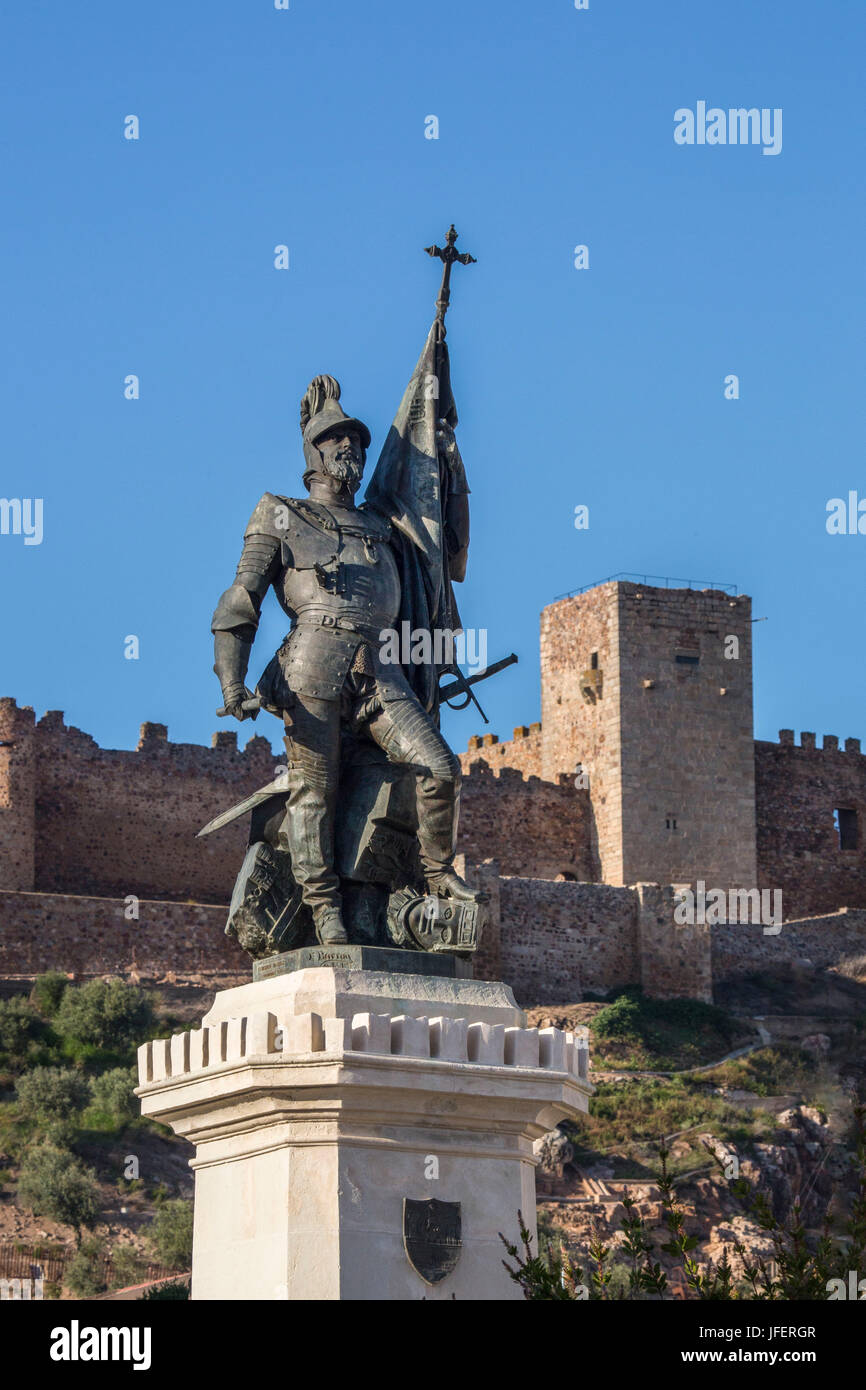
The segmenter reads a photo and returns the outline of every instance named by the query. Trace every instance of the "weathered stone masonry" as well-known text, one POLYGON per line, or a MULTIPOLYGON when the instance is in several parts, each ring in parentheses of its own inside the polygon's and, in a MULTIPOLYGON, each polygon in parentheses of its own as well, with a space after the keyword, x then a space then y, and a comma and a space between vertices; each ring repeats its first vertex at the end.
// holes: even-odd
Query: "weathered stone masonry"
POLYGON ((824 734, 822 748, 817 748, 815 733, 802 732, 799 746, 795 744, 793 730, 781 730, 778 744, 762 741, 755 743, 758 872, 761 884, 782 888, 785 919, 833 911, 840 907, 866 908, 866 757, 861 752, 860 739, 846 738, 841 749, 837 737, 824 734), (834 822, 839 811, 848 812, 848 830, 854 843, 843 848, 839 828, 834 822))
MULTIPOLYGON (((542 722, 503 744, 492 735, 470 740, 463 767, 485 764, 502 777, 510 767, 552 783, 581 769, 590 781, 582 827, 587 878, 616 884, 655 882, 782 890, 786 918, 866 905, 866 762, 857 739, 825 735, 819 750, 814 734, 804 733, 796 747, 792 730, 781 730, 779 745, 752 739, 751 603, 747 596, 611 581, 551 605, 541 614, 542 722), (845 812, 849 841, 842 847, 838 812, 845 812)), ((489 855, 498 858, 504 847, 488 841, 489 855)), ((539 867, 537 876, 556 876, 539 867)))
MULTIPOLYGON (((666 589, 614 580, 545 608, 541 618, 542 722, 518 727, 507 743, 490 734, 470 740, 463 764, 460 846, 468 871, 486 879, 495 909, 477 964, 480 977, 508 979, 522 1003, 562 1002, 638 981, 651 993, 711 998, 712 979, 805 957, 823 964, 866 947, 866 875, 866 762, 858 740, 800 735, 783 729, 778 744, 753 741, 750 600, 713 590, 666 589), (708 887, 781 888, 787 929, 768 937, 759 926, 677 927, 670 884, 694 884, 700 878, 708 887)), ((273 777, 278 761, 267 739, 255 736, 240 753, 235 732, 215 733, 212 748, 170 743, 165 726, 144 723, 136 751, 106 750, 51 711, 37 722, 31 709, 0 699, 0 974, 25 974, 55 966, 86 974, 133 969, 146 976, 246 970, 245 957, 222 935, 225 908, 248 831, 243 820, 204 841, 195 836, 205 822, 273 777), (140 921, 126 920, 125 899, 140 899, 140 921)))
MULTIPOLYGON (((105 750, 81 730, 65 727, 62 714, 51 711, 36 723, 33 711, 4 699, 0 703, 0 807, 0 887, 42 892, 227 903, 245 846, 248 826, 245 818, 204 839, 195 838, 204 823, 273 778, 278 762, 267 739, 255 736, 240 753, 235 732, 215 733, 212 748, 170 742, 164 725, 144 724, 136 751, 105 750)), ((497 776, 482 766, 467 769, 461 796, 461 848, 473 862, 498 854, 504 873, 552 878, 564 871, 584 880, 593 877, 586 851, 588 800, 567 777, 551 784, 508 768, 497 776)))

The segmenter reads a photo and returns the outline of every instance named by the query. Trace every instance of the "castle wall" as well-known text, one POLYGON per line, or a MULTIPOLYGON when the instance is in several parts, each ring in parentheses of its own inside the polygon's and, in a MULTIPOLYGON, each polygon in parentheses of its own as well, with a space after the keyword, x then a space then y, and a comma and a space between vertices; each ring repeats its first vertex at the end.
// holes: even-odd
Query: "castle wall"
POLYGON ((713 984, 710 928, 704 924, 678 924, 675 919, 675 892, 671 885, 639 884, 636 888, 638 899, 638 945, 640 964, 640 983, 647 996, 663 999, 687 997, 712 1002, 713 984))
POLYGON ((511 985, 521 1006, 574 1002, 588 992, 602 994, 612 988, 638 982, 640 970, 638 954, 637 895, 630 889, 590 883, 547 881, 515 877, 502 877, 499 886, 499 976, 511 985))
MULTIPOLYGON (((712 998, 712 984, 754 972, 770 972, 806 961, 821 969, 846 958, 866 956, 866 909, 854 909, 785 923, 779 935, 767 936, 759 925, 676 926, 672 918, 672 889, 645 884, 635 888, 497 876, 488 865, 470 875, 491 891, 491 922, 475 961, 475 978, 507 981, 521 1006, 564 1004, 639 982, 651 997, 712 998)), ((206 904, 140 900, 138 920, 127 920, 124 899, 0 890, 0 976, 28 977, 54 968, 82 975, 120 974, 145 980, 195 976, 234 981, 250 978, 249 958, 224 935, 225 908, 206 904)))
POLYGON ((832 911, 841 906, 866 907, 866 757, 861 753, 859 739, 847 739, 840 750, 837 737, 824 735, 822 748, 817 748, 814 733, 802 733, 799 746, 795 745, 793 730, 781 730, 779 743, 760 741, 755 743, 756 798, 758 869, 761 886, 782 889, 785 918, 832 911), (841 808, 856 812, 856 846, 842 849, 833 813, 841 808))
POLYGON ((248 829, 246 817, 201 841, 196 832, 210 819, 274 778, 276 762, 269 741, 257 736, 239 753, 235 732, 216 733, 214 747, 168 743, 165 725, 143 724, 137 751, 105 750, 80 730, 64 727, 60 713, 49 713, 37 724, 33 741, 37 768, 35 886, 44 892, 214 902, 227 902, 245 848, 248 829))
POLYGON ((224 935, 226 913, 224 908, 199 904, 141 900, 138 921, 125 919, 126 904, 123 899, 0 891, 0 975, 32 976, 53 969, 85 975, 118 974, 160 979, 171 973, 179 975, 218 974, 250 976, 249 959, 242 950, 224 935))
MULTIPOLYGON (((91 736, 65 725, 60 712, 48 712, 36 725, 32 710, 22 710, 10 700, 0 702, 0 887, 54 893, 227 903, 245 849, 249 818, 245 817, 204 839, 195 838, 202 825, 273 778, 277 762, 268 740, 257 736, 239 753, 235 731, 215 733, 213 747, 170 743, 165 725, 144 724, 136 751, 101 749, 91 736)), ((465 756, 458 846, 473 862, 497 857, 504 872, 554 878, 563 873, 585 881, 593 877, 587 792, 575 790, 572 777, 548 784, 530 770, 539 766, 540 732, 537 727, 514 738, 527 773, 503 764, 502 745, 481 742, 465 756)))
MULTIPOLYGON (((169 972, 178 975, 250 974, 249 960, 237 945, 224 936, 225 908, 203 904, 141 900, 138 921, 127 921, 125 900, 117 898, 0 891, 0 975, 34 975, 53 968, 85 975, 119 973, 159 979, 169 972)), ((637 980, 637 895, 630 890, 597 885, 502 877, 482 870, 481 877, 491 893, 491 924, 475 962, 476 978, 508 981, 522 1004, 571 1002, 585 991, 599 992, 637 980)))
POLYGON ((779 935, 766 935, 761 925, 743 924, 714 925, 711 929, 713 978, 717 983, 755 972, 773 972, 802 962, 820 969, 833 965, 847 957, 864 957, 866 953, 866 909, 843 909, 837 912, 785 922, 779 935))
POLYGON ((486 757, 497 753, 496 745, 484 747, 485 760, 466 761, 461 796, 458 848, 472 863, 495 857, 503 874, 540 878, 555 878, 559 875, 586 881, 594 877, 589 835, 591 818, 587 791, 575 789, 572 778, 562 777, 557 785, 545 782, 535 775, 525 779, 519 770, 487 764, 486 757))
MULTIPOLYGON (((813 735, 781 731, 779 744, 752 741, 750 600, 712 591, 663 589, 613 580, 546 608, 541 617, 543 719, 500 743, 494 734, 472 739, 460 760, 464 774, 458 849, 491 891, 491 923, 476 961, 478 977, 508 980, 524 1003, 562 1003, 639 981, 655 997, 710 997, 712 978, 809 957, 817 966, 866 949, 866 762, 858 740, 825 736, 820 750, 813 735), (760 927, 680 927, 674 923, 671 885, 700 880, 709 888, 781 888, 785 923, 780 936, 765 936, 760 927), (574 786, 578 763, 589 776, 589 789, 574 786), (725 657, 736 637, 736 659, 725 657)), ((33 711, 5 698, 0 712, 0 973, 30 973, 53 966, 90 973, 137 969, 153 974, 247 968, 244 956, 221 935, 225 905, 246 843, 247 818, 201 841, 195 835, 204 823, 273 778, 278 762, 267 739, 257 737, 239 753, 235 731, 216 733, 212 748, 169 743, 164 725, 144 724, 136 751, 106 750, 51 711, 36 724, 33 711), (127 923, 122 909, 129 894, 141 900, 141 920, 127 923)))
POLYGON ((467 752, 459 755, 464 774, 477 762, 485 762, 496 772, 505 767, 518 771, 525 777, 542 777, 543 743, 542 724, 538 722, 528 726, 520 726, 514 729, 513 739, 500 742, 497 735, 491 733, 470 737, 467 752))

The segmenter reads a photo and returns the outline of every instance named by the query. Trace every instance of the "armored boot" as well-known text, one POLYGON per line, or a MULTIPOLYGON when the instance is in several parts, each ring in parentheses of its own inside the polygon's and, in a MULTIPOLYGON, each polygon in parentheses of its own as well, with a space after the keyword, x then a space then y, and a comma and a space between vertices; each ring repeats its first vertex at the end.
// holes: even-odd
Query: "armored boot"
POLYGON ((322 907, 314 911, 314 917, 316 936, 319 943, 324 946, 346 944, 348 939, 339 908, 322 907))
POLYGON ((453 866, 459 808, 459 780, 455 778, 438 778, 429 776, 419 779, 417 797, 419 853, 428 893, 434 896, 462 901, 482 902, 488 896, 473 889, 458 875, 453 866))
POLYGON ((280 830, 280 839, 291 855, 292 873, 313 918, 317 939, 321 945, 346 944, 348 940, 341 914, 341 897, 339 879, 334 869, 334 822, 337 790, 321 758, 304 749, 298 763, 292 764, 288 779, 289 788, 285 814, 280 830))

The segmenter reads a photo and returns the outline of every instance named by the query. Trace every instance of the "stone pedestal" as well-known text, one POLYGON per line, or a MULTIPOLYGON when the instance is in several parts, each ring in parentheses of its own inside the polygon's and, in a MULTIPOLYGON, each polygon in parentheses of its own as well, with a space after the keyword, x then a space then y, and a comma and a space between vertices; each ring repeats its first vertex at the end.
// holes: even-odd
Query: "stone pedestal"
POLYGON ((138 1051, 142 1113, 169 1125, 195 1145, 195 1215, 192 1290, 193 1299, 337 1300, 508 1299, 523 1297, 504 1271, 499 1231, 516 1240, 519 1208, 531 1230, 535 1221, 534 1141, 563 1119, 586 1109, 590 1092, 586 1039, 552 1029, 529 1029, 507 986, 479 981, 319 966, 220 992, 200 1029, 146 1044, 138 1051), (404 1204, 432 1199, 446 1204, 452 1235, 441 1236, 435 1214, 425 1242, 404 1234, 404 1204), (451 1272, 436 1280, 436 1256, 442 1256, 444 1239, 451 1272), (459 1253, 454 1240, 455 1219, 460 1227, 459 1253))

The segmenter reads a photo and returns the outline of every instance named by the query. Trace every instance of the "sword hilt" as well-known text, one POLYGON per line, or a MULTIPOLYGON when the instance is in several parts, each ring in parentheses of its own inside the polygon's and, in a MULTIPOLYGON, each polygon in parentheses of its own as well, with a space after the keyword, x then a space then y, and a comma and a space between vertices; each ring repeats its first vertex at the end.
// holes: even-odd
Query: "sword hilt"
MULTIPOLYGON (((259 697, 255 696, 242 702, 241 707, 242 711, 250 716, 255 721, 261 708, 259 697)), ((229 717, 230 713, 224 705, 216 710, 216 716, 222 718, 229 717)))

